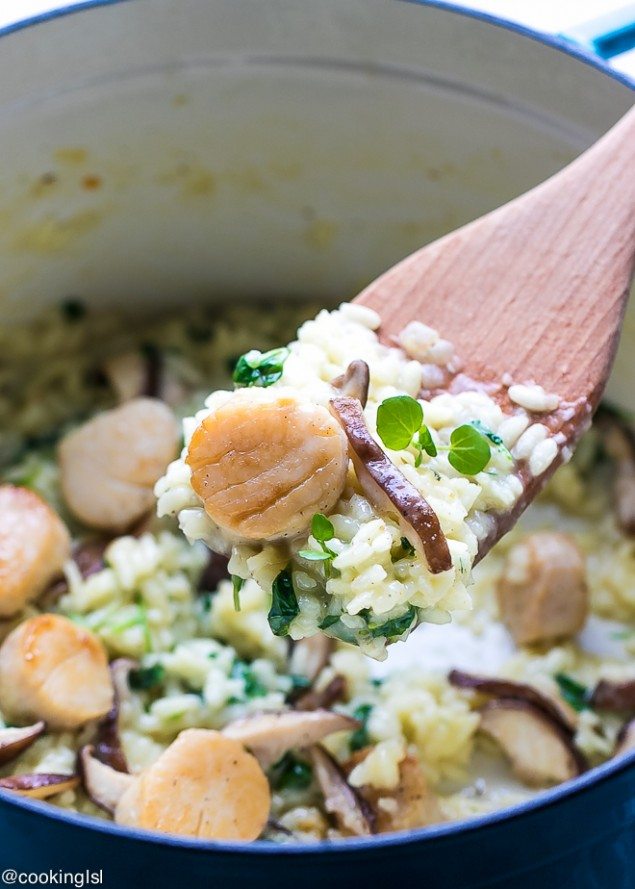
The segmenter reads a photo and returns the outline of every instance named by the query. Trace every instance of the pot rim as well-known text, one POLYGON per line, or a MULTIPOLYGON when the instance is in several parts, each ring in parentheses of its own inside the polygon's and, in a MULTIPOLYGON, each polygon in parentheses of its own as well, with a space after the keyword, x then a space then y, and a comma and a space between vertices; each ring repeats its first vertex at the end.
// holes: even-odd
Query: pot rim
MULTIPOLYGON (((617 82, 635 90, 635 78, 612 67, 608 62, 562 35, 535 30, 519 22, 446 0, 397 0, 415 5, 426 6, 439 9, 489 24, 500 29, 512 32, 565 54, 601 72, 617 82)), ((118 5, 133 0, 83 0, 76 4, 58 6, 44 12, 18 20, 0 28, 0 38, 4 37, 31 27, 73 14, 88 11, 95 8, 118 5)))
MULTIPOLYGON (((517 804, 465 820, 419 828, 405 833, 389 834, 314 844, 287 845, 266 841, 255 843, 233 843, 209 841, 168 835, 125 827, 90 816, 66 810, 0 790, 0 806, 8 805, 62 823, 133 841, 178 848, 201 854, 212 852, 223 856, 246 855, 251 857, 290 856, 322 857, 326 854, 347 855, 398 846, 409 846, 485 830, 503 822, 516 820, 537 810, 547 809, 635 767, 635 750, 628 754, 609 761, 560 786, 540 792, 537 796, 517 804)), ((619 83, 635 90, 635 79, 613 68, 597 56, 560 36, 537 31, 519 23, 444 0, 399 0, 411 4, 436 8, 479 21, 519 35, 563 53, 595 69, 619 83)), ((77 4, 57 7, 42 13, 16 21, 0 28, 0 38, 63 17, 97 8, 121 4, 133 0, 85 0, 77 4)))

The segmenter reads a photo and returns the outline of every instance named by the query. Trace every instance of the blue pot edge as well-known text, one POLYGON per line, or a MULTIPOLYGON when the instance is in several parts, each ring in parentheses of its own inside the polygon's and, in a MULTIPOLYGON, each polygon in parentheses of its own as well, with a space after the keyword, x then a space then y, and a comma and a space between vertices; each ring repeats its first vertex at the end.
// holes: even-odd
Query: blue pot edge
MULTIPOLYGON (((546 809, 562 800, 584 792, 589 788, 635 766, 635 752, 616 761, 610 761, 591 770, 581 777, 519 804, 467 820, 422 828, 408 833, 362 838, 349 838, 342 842, 297 846, 288 846, 265 841, 256 844, 208 842, 125 828, 113 823, 61 809, 6 792, 0 791, 0 804, 28 811, 46 818, 85 829, 142 842, 186 849, 194 852, 258 856, 345 854, 395 846, 404 846, 484 829, 500 822, 513 820, 537 809, 546 809)), ((565 54, 595 69, 635 92, 635 79, 613 68, 603 60, 561 36, 537 31, 519 23, 444 0, 398 0, 416 5, 437 8, 472 19, 512 32, 565 54)), ((42 13, 22 19, 0 28, 0 38, 70 15, 98 8, 118 5, 133 0, 85 0, 74 5, 57 7, 42 13)))
MULTIPOLYGON (((147 844, 173 847, 195 853, 213 853, 221 855, 247 855, 251 857, 288 856, 303 856, 318 857, 335 854, 340 855, 427 843, 485 830, 502 822, 514 821, 538 810, 546 810, 570 799, 583 794, 623 773, 635 770, 635 751, 591 769, 579 777, 514 805, 464 820, 433 825, 404 833, 347 838, 343 840, 294 846, 267 841, 252 843, 235 843, 211 841, 160 834, 148 831, 120 826, 113 822, 58 808, 53 805, 19 796, 9 791, 0 790, 0 820, 2 816, 2 807, 6 805, 71 826, 147 844)), ((624 828, 633 830, 631 825, 624 823, 624 828)))
MULTIPOLYGON (((635 78, 610 66, 606 61, 583 47, 568 39, 564 35, 538 31, 522 24, 493 14, 443 0, 398 0, 401 2, 441 9, 446 11, 489 24, 500 29, 512 32, 565 54, 601 72, 621 84, 635 91, 635 78)), ((0 38, 63 17, 95 8, 112 6, 133 0, 84 0, 77 4, 62 6, 11 23, 0 28, 0 38)))

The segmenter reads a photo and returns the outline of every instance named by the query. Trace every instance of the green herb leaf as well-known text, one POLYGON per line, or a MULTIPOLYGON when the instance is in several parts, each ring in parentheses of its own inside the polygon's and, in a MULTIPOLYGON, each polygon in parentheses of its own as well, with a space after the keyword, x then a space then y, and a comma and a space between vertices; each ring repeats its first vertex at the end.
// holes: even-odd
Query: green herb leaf
POLYGON ((490 446, 486 438, 472 425, 466 424, 454 429, 450 437, 450 450, 448 456, 449 462, 456 470, 466 475, 474 475, 483 470, 489 461, 491 456, 490 446))
POLYGON ((298 674, 289 674, 292 684, 292 690, 303 690, 311 687, 312 683, 308 677, 298 674))
POLYGON ((244 684, 244 694, 247 699, 250 699, 267 696, 268 690, 258 679, 249 664, 240 660, 235 660, 229 674, 231 678, 242 679, 244 684))
POLYGON ((370 704, 362 704, 357 707, 351 715, 363 724, 351 734, 349 745, 351 752, 361 749, 370 743, 370 738, 367 726, 370 715, 374 707, 370 704))
POLYGON ((305 549, 298 552, 299 557, 312 561, 329 561, 336 557, 336 553, 331 550, 325 543, 334 538, 335 534, 334 526, 328 518, 322 514, 318 513, 313 516, 311 527, 311 533, 322 549, 318 551, 305 549))
POLYGON ((129 687, 135 691, 151 689, 161 684, 165 676, 165 668, 162 664, 158 663, 148 667, 130 670, 129 677, 129 687))
POLYGON ((311 525, 311 534, 318 542, 323 543, 332 539, 335 535, 335 530, 333 524, 327 517, 320 513, 316 513, 313 517, 311 525))
POLYGON ((233 372, 232 378, 237 385, 247 387, 253 386, 268 387, 278 381, 282 375, 284 363, 289 355, 289 350, 285 348, 279 348, 262 353, 257 350, 252 350, 239 357, 233 372))
POLYGON ((384 445, 393 450, 398 450, 408 447, 414 435, 421 427, 423 420, 423 410, 419 402, 407 395, 389 397, 380 403, 377 413, 377 432, 384 445))
POLYGON ((385 637, 391 641, 403 635, 412 625, 416 617, 416 610, 414 606, 410 605, 407 611, 402 615, 379 624, 368 621, 368 628, 372 638, 385 637))
POLYGON ((501 452, 511 460, 512 456, 509 450, 504 443, 502 438, 487 427, 479 420, 475 419, 468 424, 472 426, 490 441, 494 445, 497 450, 501 452))
POLYGON ((240 593, 245 583, 244 579, 236 575, 231 575, 231 577, 233 588, 233 600, 234 608, 237 613, 241 611, 240 597, 240 593))
POLYGON ((303 790, 309 787, 311 783, 313 775, 311 766, 306 762, 295 757, 292 753, 288 752, 276 763, 272 766, 269 772, 270 781, 275 790, 281 790, 290 789, 297 790, 303 790))
POLYGON ((319 625, 319 629, 323 630, 327 629, 340 621, 339 615, 327 615, 322 621, 319 625))
POLYGON ((291 573, 288 569, 284 569, 276 577, 272 585, 272 604, 268 616, 269 624, 274 635, 279 636, 287 635, 291 624, 300 611, 293 585, 291 573))
POLYGON ((60 308, 65 319, 72 323, 82 320, 86 314, 86 306, 81 300, 74 298, 69 298, 62 303, 60 308))
POLYGON ((432 438, 429 428, 424 425, 421 429, 419 433, 417 445, 420 451, 419 458, 419 465, 421 461, 421 451, 426 452, 431 457, 437 456, 437 448, 432 438))
POLYGON ((585 686, 565 673, 558 673, 554 677, 559 687, 560 694, 564 700, 578 712, 589 708, 591 697, 591 691, 585 686))
POLYGON ((406 537, 401 537, 400 542, 402 548, 407 556, 411 557, 415 555, 415 547, 411 543, 406 537))
POLYGON ((333 558, 333 554, 326 550, 319 551, 313 550, 298 550, 298 555, 303 558, 312 561, 325 561, 333 558))

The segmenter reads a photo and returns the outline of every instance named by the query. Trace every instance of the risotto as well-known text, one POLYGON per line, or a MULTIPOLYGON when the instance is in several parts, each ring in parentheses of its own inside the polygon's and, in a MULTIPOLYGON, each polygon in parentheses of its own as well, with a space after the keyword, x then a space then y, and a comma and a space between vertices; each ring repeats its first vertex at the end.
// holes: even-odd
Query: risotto
POLYGON ((139 326, 120 316, 90 313, 76 300, 21 330, 1 333, 0 411, 0 792, 27 794, 67 809, 151 830, 210 839, 312 842, 419 828, 504 807, 629 750, 635 740, 635 672, 628 662, 635 645, 635 446, 628 419, 608 407, 520 522, 478 565, 479 549, 497 517, 513 511, 526 479, 548 473, 561 444, 540 420, 558 406, 558 397, 535 386, 509 386, 503 407, 484 391, 439 392, 454 359, 450 345, 423 324, 410 325, 392 346, 379 341, 375 313, 346 304, 302 323, 311 307, 258 305, 182 312, 139 326))

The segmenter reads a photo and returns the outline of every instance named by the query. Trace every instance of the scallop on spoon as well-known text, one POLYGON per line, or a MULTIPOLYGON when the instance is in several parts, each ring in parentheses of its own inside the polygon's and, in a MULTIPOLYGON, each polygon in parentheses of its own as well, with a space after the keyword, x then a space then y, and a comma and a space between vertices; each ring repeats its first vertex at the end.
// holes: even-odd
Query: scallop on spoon
POLYGON ((412 320, 424 321, 452 343, 461 365, 434 394, 472 389, 486 391, 505 408, 512 409, 507 387, 513 384, 537 384, 560 397, 557 410, 539 415, 552 434, 558 434, 559 452, 547 471, 534 478, 520 469, 525 491, 510 512, 498 515, 490 534, 480 542, 478 559, 482 558, 518 518, 585 431, 602 396, 612 366, 635 265, 635 107, 598 142, 559 173, 526 194, 407 257, 368 286, 353 302, 373 308, 382 318, 380 337, 389 343, 412 320))

